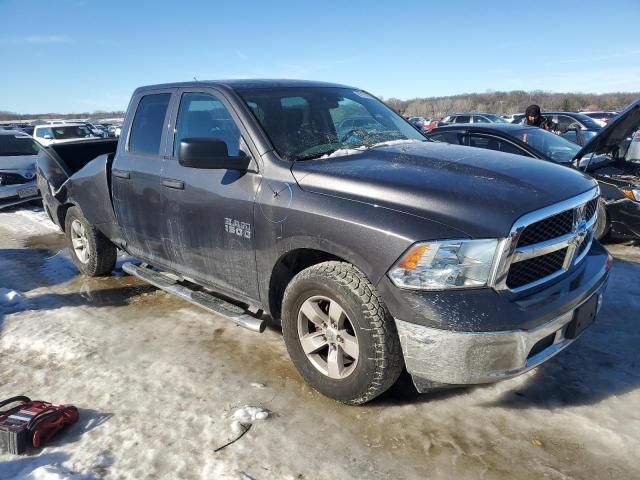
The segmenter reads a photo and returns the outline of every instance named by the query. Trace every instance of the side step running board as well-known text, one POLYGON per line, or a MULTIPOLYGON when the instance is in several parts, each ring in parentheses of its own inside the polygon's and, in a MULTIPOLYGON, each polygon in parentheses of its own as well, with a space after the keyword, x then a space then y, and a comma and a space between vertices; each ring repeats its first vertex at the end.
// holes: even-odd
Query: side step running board
POLYGON ((208 311, 225 317, 238 325, 248 329, 252 331, 262 333, 266 327, 266 322, 249 314, 242 308, 215 296, 201 291, 196 291, 180 284, 175 280, 159 272, 154 271, 147 267, 133 265, 132 263, 126 262, 122 267, 125 272, 129 274, 137 277, 156 287, 194 304, 208 311))

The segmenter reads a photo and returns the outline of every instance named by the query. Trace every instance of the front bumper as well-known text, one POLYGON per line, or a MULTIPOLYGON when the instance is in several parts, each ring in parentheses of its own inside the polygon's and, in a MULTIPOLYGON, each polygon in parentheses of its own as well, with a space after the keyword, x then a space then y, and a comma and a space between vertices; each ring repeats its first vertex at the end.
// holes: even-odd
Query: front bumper
MULTIPOLYGON (((579 335, 570 337, 567 333, 572 327, 577 310, 591 300, 597 299, 599 309, 608 279, 610 264, 610 255, 600 255, 605 250, 594 242, 594 247, 579 268, 583 274, 570 275, 547 289, 525 297, 502 299, 509 302, 527 318, 524 322, 517 318, 490 318, 495 313, 493 301, 483 312, 477 303, 473 303, 473 311, 468 311, 466 315, 485 319, 485 329, 478 328, 480 322, 472 322, 472 328, 465 322, 430 318, 419 323, 405 320, 391 312, 395 319, 407 370, 412 376, 418 391, 423 392, 437 387, 489 383, 519 375, 543 363, 570 345, 579 335), (496 329, 492 327, 510 323, 511 327, 496 329)), ((464 291, 458 291, 459 306, 471 306, 466 301, 464 291)), ((463 311, 459 309, 454 313, 459 316, 463 311)), ((505 312, 515 310, 499 309, 505 312)), ((413 307, 420 305, 414 302, 413 307)))
POLYGON ((36 179, 22 184, 10 185, 4 185, 0 186, 0 208, 5 208, 14 205, 33 200, 38 199, 40 196, 37 186, 36 179))

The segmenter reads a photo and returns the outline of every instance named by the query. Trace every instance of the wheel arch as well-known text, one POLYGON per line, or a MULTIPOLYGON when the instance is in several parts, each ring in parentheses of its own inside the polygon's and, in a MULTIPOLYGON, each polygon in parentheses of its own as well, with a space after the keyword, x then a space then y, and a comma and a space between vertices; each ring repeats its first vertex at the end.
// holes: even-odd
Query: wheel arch
POLYGON ((282 302, 286 287, 299 272, 314 265, 328 261, 338 261, 350 263, 348 260, 328 251, 315 248, 308 248, 300 247, 288 251, 282 254, 273 266, 269 280, 268 289, 268 305, 271 316, 275 318, 280 318, 282 302))

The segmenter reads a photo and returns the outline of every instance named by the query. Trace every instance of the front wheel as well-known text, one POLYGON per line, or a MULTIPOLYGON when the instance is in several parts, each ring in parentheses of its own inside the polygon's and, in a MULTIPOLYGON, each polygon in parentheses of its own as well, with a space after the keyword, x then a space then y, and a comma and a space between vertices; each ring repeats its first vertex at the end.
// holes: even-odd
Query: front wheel
POLYGON ((98 276, 105 275, 111 272, 115 266, 117 255, 117 247, 110 241, 98 230, 88 222, 77 207, 71 207, 68 211, 65 220, 65 231, 68 245, 71 255, 72 261, 83 274, 89 276, 98 276))
POLYGON ((292 361, 305 380, 315 389, 324 395, 347 404, 362 404, 378 396, 394 384, 404 367, 403 359, 395 324, 378 294, 362 272, 348 263, 331 261, 307 268, 294 277, 285 290, 283 301, 282 325, 285 342, 292 361))

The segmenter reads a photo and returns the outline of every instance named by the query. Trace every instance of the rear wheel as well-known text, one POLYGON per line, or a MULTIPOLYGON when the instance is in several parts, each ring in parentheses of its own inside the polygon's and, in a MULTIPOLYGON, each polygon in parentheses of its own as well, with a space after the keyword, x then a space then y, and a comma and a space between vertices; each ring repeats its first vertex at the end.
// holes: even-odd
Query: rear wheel
POLYGON ((350 264, 339 262, 325 262, 305 269, 293 278, 285 290, 283 305, 282 325, 285 342, 292 361, 307 383, 324 395, 347 404, 361 404, 375 398, 394 384, 403 369, 404 363, 395 324, 378 294, 362 272, 350 264))
POLYGON ((76 266, 84 275, 91 276, 99 276, 107 274, 111 272, 115 266, 117 255, 117 247, 111 242, 98 230, 87 221, 77 207, 71 207, 67 212, 65 220, 65 231, 68 245, 71 255, 72 260, 76 266))

